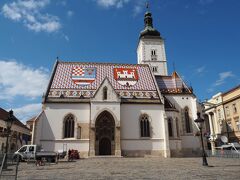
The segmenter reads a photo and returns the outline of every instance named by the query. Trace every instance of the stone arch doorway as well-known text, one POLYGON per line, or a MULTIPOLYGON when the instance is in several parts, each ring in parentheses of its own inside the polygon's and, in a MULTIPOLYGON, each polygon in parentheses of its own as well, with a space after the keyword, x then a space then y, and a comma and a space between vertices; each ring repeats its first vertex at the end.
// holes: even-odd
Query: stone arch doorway
POLYGON ((104 111, 97 117, 95 125, 95 155, 115 155, 115 122, 113 117, 108 111, 104 111))

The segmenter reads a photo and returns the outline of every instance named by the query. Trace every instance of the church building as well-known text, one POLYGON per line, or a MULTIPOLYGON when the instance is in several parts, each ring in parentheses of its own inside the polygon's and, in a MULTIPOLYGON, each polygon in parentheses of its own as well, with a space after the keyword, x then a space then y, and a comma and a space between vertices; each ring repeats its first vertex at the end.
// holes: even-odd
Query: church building
POLYGON ((56 61, 47 89, 43 98, 42 112, 36 118, 33 125, 33 143, 41 145, 46 150, 54 151, 63 150, 74 149, 79 151, 81 157, 87 157, 107 155, 118 156, 133 156, 137 157, 150 156, 159 156, 163 157, 180 156, 191 156, 198 152, 200 148, 199 137, 193 136, 197 131, 197 127, 193 120, 197 118, 197 113, 198 103, 192 89, 183 80, 177 72, 168 75, 167 62, 165 51, 164 40, 159 32, 153 26, 152 14, 146 11, 144 19, 145 28, 141 31, 137 47, 137 64, 98 63, 90 62, 68 62, 60 60, 56 61))

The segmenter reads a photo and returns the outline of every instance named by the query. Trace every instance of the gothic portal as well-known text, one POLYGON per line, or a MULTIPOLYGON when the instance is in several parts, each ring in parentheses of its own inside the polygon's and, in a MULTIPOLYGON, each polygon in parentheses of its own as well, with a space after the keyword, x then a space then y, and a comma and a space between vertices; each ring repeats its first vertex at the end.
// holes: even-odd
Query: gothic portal
POLYGON ((103 111, 98 117, 95 124, 95 151, 96 155, 115 155, 115 124, 113 116, 108 112, 107 111, 103 111))

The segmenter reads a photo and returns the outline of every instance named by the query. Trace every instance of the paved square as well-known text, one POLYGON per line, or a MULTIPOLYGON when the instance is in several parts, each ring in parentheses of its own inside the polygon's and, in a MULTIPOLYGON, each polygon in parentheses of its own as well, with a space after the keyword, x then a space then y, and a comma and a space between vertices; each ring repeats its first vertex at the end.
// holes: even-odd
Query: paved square
POLYGON ((198 179, 233 179, 237 180, 240 179, 240 159, 212 158, 208 158, 209 165, 214 167, 202 167, 202 158, 171 158, 167 159, 163 158, 90 158, 88 159, 82 159, 75 162, 61 162, 57 164, 53 164, 37 167, 33 164, 22 163, 19 167, 19 172, 18 179, 22 180, 47 179, 67 180, 88 179, 162 179, 172 179, 176 180, 178 179, 182 180, 191 179, 197 180, 198 179))

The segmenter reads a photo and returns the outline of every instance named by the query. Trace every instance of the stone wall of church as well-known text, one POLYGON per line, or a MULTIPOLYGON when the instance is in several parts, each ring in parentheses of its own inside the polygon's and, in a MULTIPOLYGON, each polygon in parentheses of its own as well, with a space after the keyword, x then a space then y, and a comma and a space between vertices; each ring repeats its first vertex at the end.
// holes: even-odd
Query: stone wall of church
POLYGON ((163 105, 145 104, 139 105, 141 104, 122 104, 121 107, 121 145, 122 155, 127 156, 140 156, 151 155, 166 156, 169 150, 168 147, 168 138, 166 138, 167 131, 165 130, 166 126, 165 125, 164 112, 163 105), (151 131, 150 134, 150 138, 141 137, 140 126, 140 118, 142 114, 146 114, 149 116, 150 126, 151 131))
POLYGON ((171 155, 171 157, 178 157, 183 155, 181 155, 182 145, 181 134, 182 134, 181 117, 181 113, 180 115, 179 111, 166 111, 167 118, 168 124, 168 126, 170 122, 171 124, 171 128, 170 126, 171 132, 171 134, 168 130, 169 140, 169 144, 171 155))
MULTIPOLYGON (((179 153, 183 156, 193 156, 198 154, 200 146, 199 138, 193 135, 198 131, 196 124, 195 125, 194 121, 197 117, 198 105, 196 99, 196 98, 191 95, 185 95, 178 94, 180 95, 166 95, 166 96, 175 106, 178 109, 180 117, 180 132, 181 138, 180 136, 181 142, 181 153, 179 153), (186 108, 190 109, 189 110, 189 114, 191 122, 192 128, 191 126, 192 132, 190 133, 186 133, 185 122, 184 109, 186 108)), ((170 141, 170 147, 173 153, 173 154, 177 154, 179 152, 176 148, 176 142, 174 141, 170 141)))
MULTIPOLYGON (((91 103, 73 104, 45 104, 45 109, 38 121, 35 130, 36 134, 35 143, 42 145, 45 150, 56 151, 64 149, 75 149, 79 150, 81 155, 86 156, 91 155, 91 137, 93 141, 92 155, 95 155, 94 132, 91 136, 90 132, 94 131, 95 125, 95 121, 99 114, 104 111, 111 113, 114 119, 117 132, 115 142, 115 155, 132 156, 146 156, 150 155, 167 157, 170 153, 174 156, 182 153, 187 155, 198 151, 200 143, 198 137, 193 136, 197 129, 193 121, 196 117, 196 101, 193 97, 184 95, 185 96, 175 96, 167 97, 175 105, 179 112, 180 113, 173 112, 165 114, 164 106, 160 104, 120 104, 116 98, 116 101, 99 102, 95 100, 91 103), (74 115, 75 123, 75 129, 74 138, 63 138, 63 127, 64 118, 69 114, 74 115), (141 137, 140 128, 140 116, 147 113, 150 123, 151 134, 149 138, 141 137), (184 132, 184 120, 182 115, 182 111, 185 107, 189 107, 189 113, 193 127, 193 132, 189 134, 184 132), (168 117, 172 117, 174 121, 178 118, 179 124, 179 132, 180 136, 176 134, 176 130, 175 130, 173 138, 169 138, 167 126, 168 117), (77 131, 78 127, 81 127, 81 135, 79 136, 77 131)), ((173 123, 173 128, 176 129, 174 122, 173 123)))
POLYGON ((59 104, 45 104, 45 108, 44 113, 43 112, 37 121, 35 128, 35 134, 34 143, 42 146, 45 150, 54 151, 62 150, 75 149, 79 151, 81 155, 88 154, 89 148, 89 138, 90 116, 90 104, 87 103, 83 104, 59 104), (74 138, 64 138, 64 118, 71 113, 74 117, 75 124, 74 133, 74 138), (78 131, 79 127, 81 127, 81 132, 78 131))

